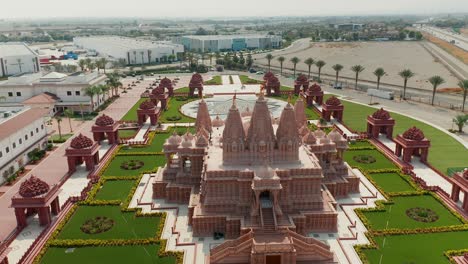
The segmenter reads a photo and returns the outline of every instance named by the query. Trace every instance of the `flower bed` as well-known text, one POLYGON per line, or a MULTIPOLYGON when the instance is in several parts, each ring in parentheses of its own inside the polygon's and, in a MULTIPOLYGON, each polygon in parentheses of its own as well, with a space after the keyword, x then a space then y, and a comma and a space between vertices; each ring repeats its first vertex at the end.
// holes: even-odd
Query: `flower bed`
POLYGON ((87 234, 96 234, 105 232, 111 229, 114 225, 114 220, 104 216, 97 216, 97 217, 90 219, 86 220, 84 224, 80 227, 81 231, 87 234))
POLYGON ((121 164, 120 168, 127 170, 135 170, 139 169, 144 166, 144 162, 140 160, 128 160, 130 161, 125 161, 121 164))
POLYGON ((370 155, 357 155, 353 157, 353 161, 354 160, 357 162, 365 164, 375 163, 376 162, 376 158, 370 155))
POLYGON ((433 222, 438 221, 439 217, 436 212, 428 208, 414 207, 416 208, 410 208, 406 210, 406 215, 410 218, 416 221, 421 222, 433 222))

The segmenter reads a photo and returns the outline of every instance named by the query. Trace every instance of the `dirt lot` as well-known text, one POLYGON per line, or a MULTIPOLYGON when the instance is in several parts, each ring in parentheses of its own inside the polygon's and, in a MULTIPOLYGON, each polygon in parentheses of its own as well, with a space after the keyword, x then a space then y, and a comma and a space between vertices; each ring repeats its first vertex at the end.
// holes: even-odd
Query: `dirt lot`
MULTIPOLYGON (((440 63, 435 60, 418 42, 358 42, 354 43, 312 43, 310 48, 291 54, 288 50, 272 53, 276 57, 282 55, 287 58, 283 66, 291 69, 293 66, 289 59, 296 56, 302 60, 296 67, 301 70, 307 70, 307 65, 302 62, 310 56, 316 60, 320 59, 325 61, 328 64, 322 69, 322 73, 331 74, 335 74, 331 66, 337 63, 342 64, 345 68, 341 71, 340 75, 354 78, 354 73, 349 68, 354 65, 361 64, 367 69, 360 74, 360 78, 367 80, 375 81, 376 77, 372 73, 378 67, 383 67, 388 74, 380 80, 384 83, 402 85, 403 81, 398 75, 398 72, 407 67, 417 74, 409 81, 408 85, 414 87, 419 87, 431 90, 431 86, 426 80, 433 75, 440 75, 447 81, 439 88, 448 87, 457 87, 458 80, 440 63)), ((257 58, 257 62, 266 64, 266 59, 262 58, 257 58)), ((272 66, 279 66, 278 62, 275 58, 272 62, 272 66)), ((312 71, 318 70, 314 65, 312 71)))
POLYGON ((443 40, 428 34, 424 33, 423 32, 424 37, 428 40, 435 44, 446 51, 466 64, 468 64, 468 52, 462 49, 443 40))

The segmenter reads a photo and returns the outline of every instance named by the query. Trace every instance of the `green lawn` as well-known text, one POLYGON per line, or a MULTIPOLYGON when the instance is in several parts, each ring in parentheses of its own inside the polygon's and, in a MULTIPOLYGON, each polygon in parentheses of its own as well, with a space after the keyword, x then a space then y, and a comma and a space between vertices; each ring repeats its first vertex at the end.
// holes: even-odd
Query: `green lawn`
POLYGON ((405 263, 409 264, 450 263, 443 253, 448 250, 468 249, 468 231, 464 231, 462 232, 451 232, 424 234, 387 236, 385 237, 376 237, 375 239, 378 245, 378 249, 365 250, 363 251, 371 264, 396 264, 405 263), (385 245, 383 245, 383 241, 385 238, 385 245))
POLYGON ((220 85, 222 84, 222 80, 221 76, 217 75, 218 76, 213 76, 212 79, 208 80, 204 82, 204 85, 220 85))
MULTIPOLYGON (((262 84, 263 82, 264 81, 260 80, 253 79, 245 75, 240 75, 239 77, 241 81, 242 84, 262 84)), ((263 78, 263 76, 259 75, 259 78, 263 78)))
POLYGON ((395 165, 382 154, 377 150, 349 150, 344 153, 344 159, 350 166, 354 167, 356 166, 362 168, 366 170, 387 169, 397 169, 396 165, 395 165), (353 157, 358 155, 368 155, 373 157, 377 160, 373 163, 369 163, 367 164, 358 162, 353 159, 353 157))
POLYGON ((189 93, 189 87, 181 87, 181 88, 174 90, 174 92, 189 93))
POLYGON ((136 129, 126 129, 124 130, 120 129, 119 131, 118 129, 119 138, 132 138, 137 134, 138 130, 136 129))
POLYGON ((158 257, 159 245, 142 245, 140 246, 117 246, 95 247, 84 247, 74 248, 72 252, 67 252, 68 248, 56 248, 52 247, 48 249, 40 263, 47 264, 61 264, 65 263, 70 264, 96 263, 107 264, 131 263, 152 264, 171 264, 175 263, 175 257, 166 257, 162 258, 158 257))
POLYGON ((73 133, 69 134, 62 134, 61 137, 57 134, 55 134, 51 136, 48 138, 48 142, 53 143, 57 143, 64 142, 74 135, 73 133))
POLYGON ((385 205, 386 212, 363 212, 365 217, 367 218, 372 225, 373 229, 377 230, 386 229, 388 220, 388 228, 399 228, 404 229, 423 228, 440 226, 455 225, 462 224, 458 219, 439 202, 433 197, 429 195, 421 195, 417 196, 403 196, 393 197, 394 204, 390 205, 385 205), (429 223, 421 222, 409 218, 406 214, 406 210, 415 207, 428 208, 436 212, 439 217, 437 221, 429 223))
POLYGON ((397 173, 373 173, 368 175, 387 193, 392 192, 408 192, 415 191, 415 189, 404 179, 397 173))
MULTIPOLYGON (((391 116, 397 121, 394 130, 394 135, 401 134, 409 128, 415 126, 422 130, 427 138, 431 140, 431 146, 428 158, 431 164, 442 172, 447 174, 447 169, 451 167, 463 167, 468 166, 468 150, 455 139, 438 129, 424 123, 402 115, 391 112, 391 116)), ((344 113, 344 123, 354 130, 359 131, 366 131, 367 122, 366 121, 367 116, 376 111, 376 109, 366 106, 341 100, 345 108, 344 113)))
POLYGON ((124 201, 128 196, 132 187, 134 186, 134 181, 132 180, 107 180, 102 186, 95 197, 94 200, 119 200, 124 201))
POLYGON ((147 98, 141 98, 141 99, 137 101, 133 107, 123 116, 121 120, 124 121, 136 121, 138 120, 137 115, 137 110, 140 104, 145 101, 149 99, 147 98))
POLYGON ((103 173, 103 176, 137 176, 146 171, 150 171, 156 169, 156 167, 164 165, 166 161, 164 155, 148 155, 130 156, 124 155, 126 156, 115 156, 107 168, 103 173), (125 170, 120 167, 122 163, 131 160, 138 160, 144 162, 144 166, 138 169, 134 170, 125 170))
POLYGON ((179 111, 179 108, 183 105, 189 102, 196 100, 198 100, 198 98, 190 98, 178 97, 174 97, 169 100, 168 110, 162 112, 161 116, 159 120, 160 122, 165 123, 184 123, 195 122, 195 119, 184 115, 179 111), (173 121, 166 119, 174 116, 177 116, 181 118, 181 119, 174 121, 173 121))
POLYGON ((136 217, 134 212, 122 212, 119 206, 79 206, 76 210, 74 214, 64 227, 56 239, 140 239, 154 237, 159 226, 160 217, 136 217), (110 218, 115 221, 113 227, 108 231, 96 234, 89 234, 82 232, 80 228, 85 221, 89 219, 92 219, 99 216, 104 216, 110 218))
POLYGON ((361 141, 351 141, 349 145, 350 148, 368 147, 374 147, 369 141, 365 140, 361 141))

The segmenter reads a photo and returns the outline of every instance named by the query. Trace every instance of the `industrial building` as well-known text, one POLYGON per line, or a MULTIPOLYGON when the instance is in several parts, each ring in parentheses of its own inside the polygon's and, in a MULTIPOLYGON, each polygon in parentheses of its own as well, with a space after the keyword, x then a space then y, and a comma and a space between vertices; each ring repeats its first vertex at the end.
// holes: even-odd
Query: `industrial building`
POLYGON ((16 42, 9 42, 5 43, 0 43, 0 77, 9 76, 18 74, 23 73, 32 73, 39 72, 40 68, 38 54, 25 44, 16 42))
POLYGON ((164 62, 171 60, 177 60, 180 54, 184 52, 184 47, 181 45, 169 42, 153 41, 114 36, 98 36, 94 37, 78 37, 74 38, 74 45, 81 48, 94 52, 99 56, 106 57, 117 60, 124 59, 128 65, 150 64, 164 62))
POLYGON ((209 35, 199 36, 194 35, 188 36, 177 37, 172 40, 175 43, 184 45, 185 49, 190 51, 203 52, 234 51, 237 51, 249 49, 268 49, 281 47, 281 36, 269 35, 209 35))

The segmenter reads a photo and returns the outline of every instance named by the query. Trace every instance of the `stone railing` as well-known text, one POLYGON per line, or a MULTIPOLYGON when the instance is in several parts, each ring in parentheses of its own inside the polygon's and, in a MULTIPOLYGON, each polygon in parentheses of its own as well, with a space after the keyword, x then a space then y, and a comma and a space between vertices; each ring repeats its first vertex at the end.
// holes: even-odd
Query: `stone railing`
POLYGON ((226 241, 220 245, 219 245, 212 249, 210 251, 211 258, 215 257, 223 251, 224 251, 230 248, 236 247, 247 242, 251 243, 250 242, 250 241, 253 237, 253 232, 251 231, 235 239, 226 241))

